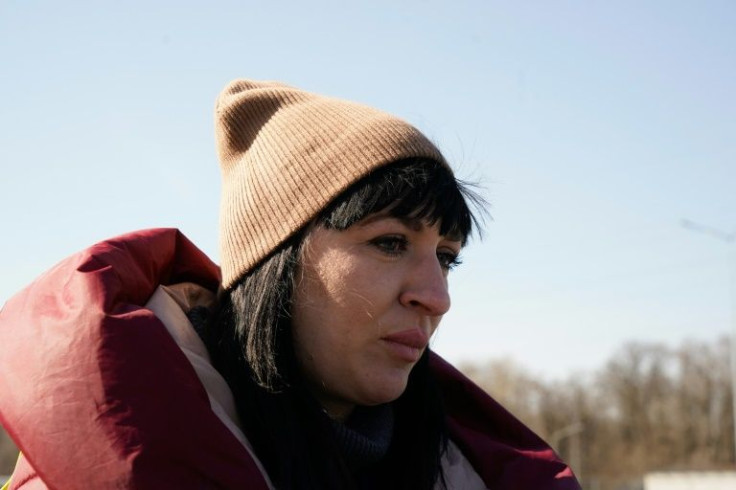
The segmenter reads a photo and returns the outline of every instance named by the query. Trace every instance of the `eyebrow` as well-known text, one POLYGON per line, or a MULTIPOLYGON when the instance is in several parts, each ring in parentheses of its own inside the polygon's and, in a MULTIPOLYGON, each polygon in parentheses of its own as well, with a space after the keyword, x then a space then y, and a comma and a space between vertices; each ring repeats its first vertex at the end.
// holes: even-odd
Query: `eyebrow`
MULTIPOLYGON (((427 224, 422 219, 407 217, 399 217, 384 213, 378 213, 365 218, 358 223, 356 223, 356 226, 363 227, 367 226, 377 221, 384 219, 390 219, 398 221, 411 230, 418 232, 427 224)), ((460 242, 464 244, 464 239, 459 234, 449 234, 442 236, 447 240, 460 242)))
POLYGON ((362 227, 384 219, 390 219, 398 221, 413 231, 419 231, 426 225, 422 220, 408 217, 399 217, 384 213, 378 213, 370 216, 362 220, 357 224, 362 227))

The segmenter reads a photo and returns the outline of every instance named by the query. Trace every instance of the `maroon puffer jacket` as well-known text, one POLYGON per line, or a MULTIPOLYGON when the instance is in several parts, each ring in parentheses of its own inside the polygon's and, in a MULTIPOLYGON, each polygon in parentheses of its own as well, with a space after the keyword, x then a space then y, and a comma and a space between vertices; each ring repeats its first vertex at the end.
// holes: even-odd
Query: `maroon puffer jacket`
MULTIPOLYGON (((156 229, 137 232, 102 242, 59 263, 6 303, 0 313, 0 421, 23 453, 10 484, 10 489, 186 489, 235 488, 266 489, 268 485, 245 448, 213 413, 206 393, 188 360, 153 313, 142 307, 158 285, 191 281, 216 291, 220 279, 218 267, 176 229, 156 229)), ((571 471, 543 441, 449 364, 435 355, 431 362, 447 401, 451 436, 490 489, 580 489, 571 471)))

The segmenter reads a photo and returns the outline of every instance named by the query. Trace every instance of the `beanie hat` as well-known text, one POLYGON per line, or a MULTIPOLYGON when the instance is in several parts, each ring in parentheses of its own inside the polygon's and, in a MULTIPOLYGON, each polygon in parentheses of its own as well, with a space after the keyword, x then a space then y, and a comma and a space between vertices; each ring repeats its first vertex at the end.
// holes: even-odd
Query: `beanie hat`
POLYGON ((406 158, 421 157, 447 164, 439 150, 417 129, 400 119, 372 108, 347 101, 321 96, 275 82, 237 80, 230 83, 219 96, 216 103, 216 141, 222 176, 222 194, 220 212, 220 245, 223 288, 228 289, 292 235, 299 230, 349 186, 379 167, 406 158))

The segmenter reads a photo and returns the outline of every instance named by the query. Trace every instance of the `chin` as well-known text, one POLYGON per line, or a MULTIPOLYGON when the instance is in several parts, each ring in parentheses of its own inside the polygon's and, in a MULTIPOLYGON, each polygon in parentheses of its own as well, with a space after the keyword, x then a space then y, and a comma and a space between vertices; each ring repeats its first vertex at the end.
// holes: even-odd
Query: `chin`
POLYGON ((405 391, 408 383, 408 373, 398 376, 394 373, 393 375, 379 378, 375 385, 366 391, 366 401, 371 400, 365 405, 378 405, 392 402, 399 398, 405 391))

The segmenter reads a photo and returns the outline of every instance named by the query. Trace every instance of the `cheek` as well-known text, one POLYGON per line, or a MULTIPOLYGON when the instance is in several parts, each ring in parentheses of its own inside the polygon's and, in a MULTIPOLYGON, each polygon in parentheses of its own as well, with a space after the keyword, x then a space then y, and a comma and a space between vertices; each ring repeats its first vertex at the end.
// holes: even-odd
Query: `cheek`
POLYGON ((295 296, 295 303, 298 303, 298 313, 306 313, 309 318, 316 319, 326 328, 338 328, 346 323, 346 319, 370 315, 371 307, 374 303, 375 292, 383 289, 382 284, 364 271, 371 268, 349 256, 345 256, 338 253, 326 253, 307 269, 303 271, 295 296))
POLYGON ((360 270, 343 261, 341 267, 339 260, 326 261, 331 266, 325 267, 318 263, 303 272, 295 289, 292 310, 292 333, 297 359, 308 376, 314 381, 323 381, 328 375, 327 371, 341 371, 346 363, 345 357, 357 358, 367 342, 375 335, 376 299, 372 290, 382 287, 374 281, 366 281, 362 274, 356 274, 356 270, 360 270))
POLYGON ((292 333, 298 360, 305 367, 311 363, 319 364, 329 351, 338 348, 341 337, 336 330, 341 324, 339 317, 341 310, 338 293, 341 287, 334 276, 326 275, 321 271, 311 268, 302 273, 299 282, 295 288, 292 309, 292 333))

